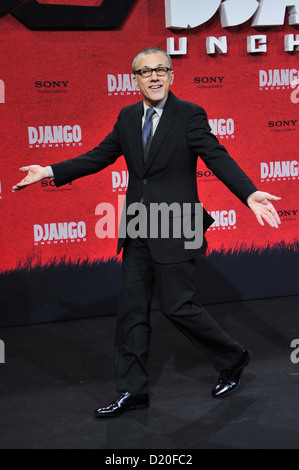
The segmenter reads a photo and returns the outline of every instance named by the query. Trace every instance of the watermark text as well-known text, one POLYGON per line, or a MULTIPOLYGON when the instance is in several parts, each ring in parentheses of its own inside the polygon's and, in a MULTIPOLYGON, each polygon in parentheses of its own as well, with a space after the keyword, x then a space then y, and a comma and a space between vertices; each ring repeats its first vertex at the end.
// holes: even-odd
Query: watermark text
POLYGON ((0 364, 4 364, 5 362, 5 345, 3 341, 4 340, 0 340, 0 364))
POLYGON ((292 363, 294 364, 298 364, 299 362, 299 339, 294 339, 291 343, 290 347, 293 349, 294 349, 291 354, 290 358, 292 363))
POLYGON ((108 238, 117 238, 116 227, 118 224, 118 236, 122 238, 128 237, 132 239, 141 238, 184 239, 184 245, 185 249, 197 249, 201 248, 203 241, 203 206, 199 203, 184 203, 180 204, 176 202, 169 204, 164 202, 160 203, 151 203, 147 205, 140 202, 136 202, 127 206, 125 196, 119 196, 117 211, 112 203, 102 202, 96 207, 95 214, 100 217, 96 224, 95 231, 97 237, 101 239, 108 238))

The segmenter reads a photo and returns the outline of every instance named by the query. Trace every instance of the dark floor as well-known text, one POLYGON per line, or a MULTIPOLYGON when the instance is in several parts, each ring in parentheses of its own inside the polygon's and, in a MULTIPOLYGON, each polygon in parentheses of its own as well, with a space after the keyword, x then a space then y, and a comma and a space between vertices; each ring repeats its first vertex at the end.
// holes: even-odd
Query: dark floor
POLYGON ((210 393, 217 379, 217 374, 191 344, 157 311, 152 314, 153 331, 150 366, 151 388, 151 405, 149 409, 130 412, 118 418, 107 420, 95 420, 93 413, 95 408, 108 403, 115 396, 113 362, 113 352, 115 317, 105 317, 0 329, 0 338, 5 342, 6 364, 0 364, 0 449, 248 449, 299 449, 299 365, 291 361, 291 342, 299 337, 299 296, 292 297, 212 305, 208 309, 227 331, 252 351, 253 359, 244 375, 241 387, 230 397, 220 400, 213 399, 210 393))

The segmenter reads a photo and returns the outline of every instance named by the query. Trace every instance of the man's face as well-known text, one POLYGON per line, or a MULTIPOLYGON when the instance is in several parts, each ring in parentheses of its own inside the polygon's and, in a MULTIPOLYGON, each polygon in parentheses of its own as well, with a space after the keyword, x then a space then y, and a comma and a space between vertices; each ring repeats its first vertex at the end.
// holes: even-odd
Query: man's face
MULTIPOLYGON (((158 76, 154 71, 150 77, 145 78, 137 74, 134 77, 135 84, 140 90, 144 100, 147 105, 152 107, 156 105, 166 97, 173 82, 174 76, 173 72, 169 71, 165 76, 158 76)), ((145 67, 153 68, 162 67, 170 67, 166 56, 161 53, 154 53, 152 54, 141 55, 138 60, 135 69, 139 70, 145 67)))

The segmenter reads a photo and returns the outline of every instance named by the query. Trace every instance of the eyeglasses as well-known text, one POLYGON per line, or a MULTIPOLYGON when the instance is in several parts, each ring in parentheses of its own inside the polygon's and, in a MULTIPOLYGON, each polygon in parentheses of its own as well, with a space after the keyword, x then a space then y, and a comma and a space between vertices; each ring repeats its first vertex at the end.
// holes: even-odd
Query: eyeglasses
POLYGON ((168 67, 164 67, 160 66, 161 67, 153 68, 145 67, 134 72, 134 74, 138 74, 142 76, 144 78, 148 78, 152 76, 153 72, 157 72, 155 73, 159 76, 166 76, 167 74, 167 73, 172 69, 168 67))

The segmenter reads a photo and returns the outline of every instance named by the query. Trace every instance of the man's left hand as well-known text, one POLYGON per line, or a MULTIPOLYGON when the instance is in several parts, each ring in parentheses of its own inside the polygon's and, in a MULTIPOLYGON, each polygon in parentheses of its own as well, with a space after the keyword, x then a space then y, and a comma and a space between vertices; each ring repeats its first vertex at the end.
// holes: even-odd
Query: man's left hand
POLYGON ((270 194, 265 192, 256 191, 249 197, 247 201, 248 205, 255 215, 260 225, 264 227, 264 221, 266 221, 270 226, 274 228, 278 228, 281 223, 280 218, 271 201, 277 201, 281 200, 281 198, 270 194))

